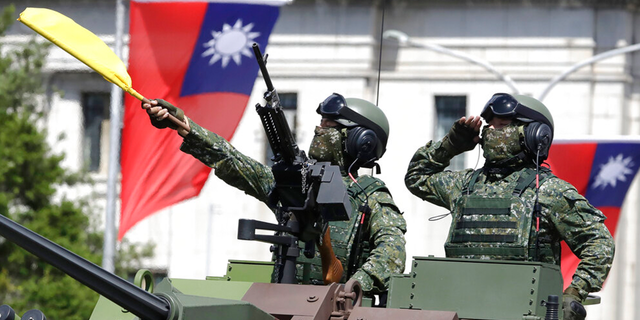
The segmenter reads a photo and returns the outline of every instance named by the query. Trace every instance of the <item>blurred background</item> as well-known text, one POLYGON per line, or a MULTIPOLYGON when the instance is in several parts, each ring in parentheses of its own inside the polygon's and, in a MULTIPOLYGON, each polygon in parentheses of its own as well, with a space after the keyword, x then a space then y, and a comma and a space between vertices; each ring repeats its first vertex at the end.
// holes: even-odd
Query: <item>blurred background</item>
MULTIPOLYGON (((455 120, 465 115, 478 115, 488 99, 496 92, 528 94, 543 101, 554 117, 556 139, 637 139, 640 135, 640 53, 632 48, 602 60, 594 59, 600 54, 640 43, 640 1, 523 0, 519 1, 478 0, 418 1, 296 0, 283 5, 265 51, 269 56, 268 68, 300 147, 306 151, 320 118, 315 112, 318 103, 333 92, 377 102, 386 114, 392 127, 386 153, 380 162, 384 179, 408 224, 407 239, 408 263, 412 256, 441 256, 451 217, 432 222, 427 219, 447 212, 410 194, 404 184, 404 175, 412 153, 432 139, 441 139, 455 120)), ((268 207, 211 175, 198 196, 161 210, 138 223, 123 236, 127 242, 154 244, 153 254, 141 260, 140 266, 152 269, 157 276, 198 279, 224 275, 228 259, 270 260, 269 244, 236 240, 238 218, 276 222, 268 207)), ((46 138, 54 153, 65 155, 60 165, 69 170, 87 172, 91 181, 57 189, 58 199, 83 199, 95 207, 97 228, 104 228, 109 158, 111 84, 58 47, 50 47, 43 68, 43 117, 39 127, 46 129, 46 138)), ((601 296, 602 304, 587 307, 589 319, 634 319, 640 305, 638 279, 640 247, 637 240, 640 193, 637 176, 626 196, 616 233, 616 254, 612 270, 601 296)), ((124 7, 122 60, 128 62, 129 1, 83 0, 25 1, 15 2, 15 17, 27 7, 46 7, 64 14, 91 31, 111 47, 116 47, 117 3, 124 7)), ((231 142, 239 151, 267 164, 270 151, 259 118, 252 107, 261 100, 266 85, 258 74, 246 108, 231 142)), ((36 34, 23 24, 15 22, 0 40, 5 48, 25 44, 36 34)), ((478 147, 452 161, 451 170, 483 166, 478 147)), ((157 24, 171 23, 170 17, 158 17, 157 24)), ((150 126, 140 129, 140 134, 154 134, 150 126)), ((146 79, 133 78, 134 87, 146 79)), ((0 0, 0 8, 13 2, 0 0)), ((169 146, 179 153, 179 143, 169 146)), ((250 58, 243 63, 256 63, 250 58)))

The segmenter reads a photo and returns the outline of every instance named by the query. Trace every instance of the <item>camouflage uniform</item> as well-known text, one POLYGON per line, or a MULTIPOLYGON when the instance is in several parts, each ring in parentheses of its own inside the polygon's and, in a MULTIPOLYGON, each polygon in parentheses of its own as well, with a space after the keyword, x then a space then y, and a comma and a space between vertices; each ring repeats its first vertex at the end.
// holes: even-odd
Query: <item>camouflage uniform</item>
MULTIPOLYGON (((610 270, 614 252, 614 242, 611 235, 603 223, 605 216, 578 193, 572 185, 554 176, 550 175, 541 185, 539 191, 539 202, 542 208, 540 223, 539 237, 542 247, 548 250, 540 250, 540 261, 551 263, 560 264, 560 241, 564 240, 572 251, 582 260, 575 273, 570 287, 577 289, 583 301, 589 292, 599 291, 610 270)), ((406 186, 415 195, 434 204, 447 208, 456 214, 458 199, 463 197, 463 191, 470 183, 474 170, 470 169, 456 172, 444 171, 454 154, 448 149, 445 139, 437 142, 432 141, 417 150, 410 163, 405 179, 406 186)), ((481 172, 478 177, 471 193, 483 197, 490 197, 511 192, 519 179, 525 171, 526 165, 522 165, 512 173, 506 174, 481 172)), ((527 188, 520 197, 526 208, 532 208, 535 197, 535 188, 527 188)), ((466 257, 484 259, 490 257, 479 255, 466 257)), ((532 226, 531 236, 535 238, 535 226, 532 226)), ((450 232, 454 231, 453 224, 450 232)), ((504 255, 504 259, 511 258, 504 255)))
MULTIPOLYGON (((368 203, 372 210, 365 229, 368 237, 364 237, 362 245, 368 246, 370 250, 367 258, 362 263, 353 277, 361 283, 364 291, 370 293, 383 292, 387 290, 391 275, 404 272, 406 255, 404 234, 406 230, 406 223, 385 187, 368 195, 368 203)), ((241 153, 222 137, 201 127, 194 122, 190 120, 191 131, 184 139, 181 150, 186 153, 190 154, 205 164, 215 169, 215 175, 230 185, 267 204, 269 196, 275 186, 274 177, 270 168, 241 153)), ((353 214, 350 222, 339 221, 330 223, 332 243, 336 254, 346 271, 348 257, 344 255, 351 249, 353 233, 350 227, 356 221, 359 214, 353 214), (346 241, 342 239, 352 239, 346 241)), ((355 210, 365 200, 365 195, 358 195, 350 199, 355 210)), ((348 178, 344 177, 350 195, 356 194, 355 187, 348 178)), ((312 277, 318 274, 317 264, 312 271, 312 277)), ((381 180, 375 179, 377 183, 382 184, 381 180)))

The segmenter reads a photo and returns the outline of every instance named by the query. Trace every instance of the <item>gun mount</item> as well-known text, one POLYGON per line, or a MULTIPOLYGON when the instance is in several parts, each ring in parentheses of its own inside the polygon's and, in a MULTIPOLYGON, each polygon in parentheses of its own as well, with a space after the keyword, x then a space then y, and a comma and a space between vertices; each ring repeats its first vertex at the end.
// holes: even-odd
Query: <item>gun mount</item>
MULTIPOLYGON (((263 241, 274 244, 276 263, 274 273, 276 282, 285 283, 296 283, 296 262, 300 250, 297 242, 301 241, 305 243, 305 255, 312 258, 315 254, 315 244, 327 230, 329 221, 348 220, 352 210, 347 191, 342 179, 339 167, 328 162, 318 162, 308 158, 304 152, 299 149, 285 117, 277 91, 274 87, 266 67, 266 61, 261 52, 258 45, 254 42, 253 51, 267 87, 264 97, 265 105, 257 104, 256 109, 261 121, 274 156, 272 170, 275 182, 275 187, 270 196, 270 205, 276 212, 278 219, 278 225, 262 223, 255 223, 245 220, 240 221, 238 239, 263 241), (275 236, 255 236, 255 232, 258 227, 264 230, 276 231, 275 236)), ((321 255, 324 251, 333 253, 329 243, 324 245, 327 251, 321 250, 321 255)))

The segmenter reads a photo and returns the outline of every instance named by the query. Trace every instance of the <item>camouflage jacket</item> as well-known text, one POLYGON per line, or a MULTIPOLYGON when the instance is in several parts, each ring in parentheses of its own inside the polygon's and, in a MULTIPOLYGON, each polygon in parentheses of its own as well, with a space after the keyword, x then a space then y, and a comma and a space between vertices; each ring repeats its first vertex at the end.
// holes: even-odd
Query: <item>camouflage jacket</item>
MULTIPOLYGON (((558 243, 563 239, 572 251, 582 260, 575 272, 570 286, 577 289, 584 300, 588 293, 599 291, 610 270, 614 254, 614 240, 604 224, 605 216, 598 210, 589 204, 587 200, 569 183, 556 177, 552 176, 541 185, 539 191, 539 202, 542 208, 539 237, 551 243, 558 243)), ((455 172, 443 170, 449 165, 452 155, 442 147, 441 141, 437 142, 431 141, 425 146, 418 149, 411 160, 405 179, 406 186, 415 195, 427 201, 454 211, 453 205, 462 194, 462 190, 468 185, 474 171, 470 169, 455 172)), ((505 176, 481 173, 477 180, 474 190, 497 194, 509 192, 524 170, 520 170, 505 176)), ((559 246, 555 244, 553 254, 542 261, 560 264, 559 246)), ((528 188, 522 195, 523 201, 533 201, 535 190, 528 188)))
MULTIPOLYGON (((390 275, 404 272, 406 258, 405 243, 406 222, 394 203, 389 193, 382 191, 377 191, 369 195, 368 202, 372 210, 366 230, 370 238, 362 240, 368 242, 371 249, 369 256, 352 277, 361 282, 364 292, 374 293, 386 291, 389 285, 390 275)), ((220 136, 201 127, 194 122, 190 120, 191 131, 184 139, 181 150, 186 153, 190 154, 205 164, 213 168, 216 175, 228 184, 237 188, 268 205, 268 198, 275 186, 275 181, 270 167, 266 166, 236 150, 230 143, 220 136)), ((332 238, 340 236, 340 232, 332 222, 331 234, 332 238)), ((349 259, 347 257, 337 256, 343 263, 349 259)), ((351 181, 343 177, 346 185, 351 181)))

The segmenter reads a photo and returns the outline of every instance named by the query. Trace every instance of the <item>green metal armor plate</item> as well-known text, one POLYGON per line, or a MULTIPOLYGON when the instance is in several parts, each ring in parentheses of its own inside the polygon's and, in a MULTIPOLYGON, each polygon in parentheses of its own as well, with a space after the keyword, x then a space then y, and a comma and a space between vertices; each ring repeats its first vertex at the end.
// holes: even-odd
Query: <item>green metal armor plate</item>
POLYGON ((414 257, 411 273, 403 275, 397 275, 392 278, 390 286, 388 307, 393 308, 452 311, 456 311, 461 319, 543 319, 547 308, 541 304, 547 300, 549 295, 557 295, 561 299, 563 282, 559 266, 536 262, 507 261, 424 257, 414 257))

